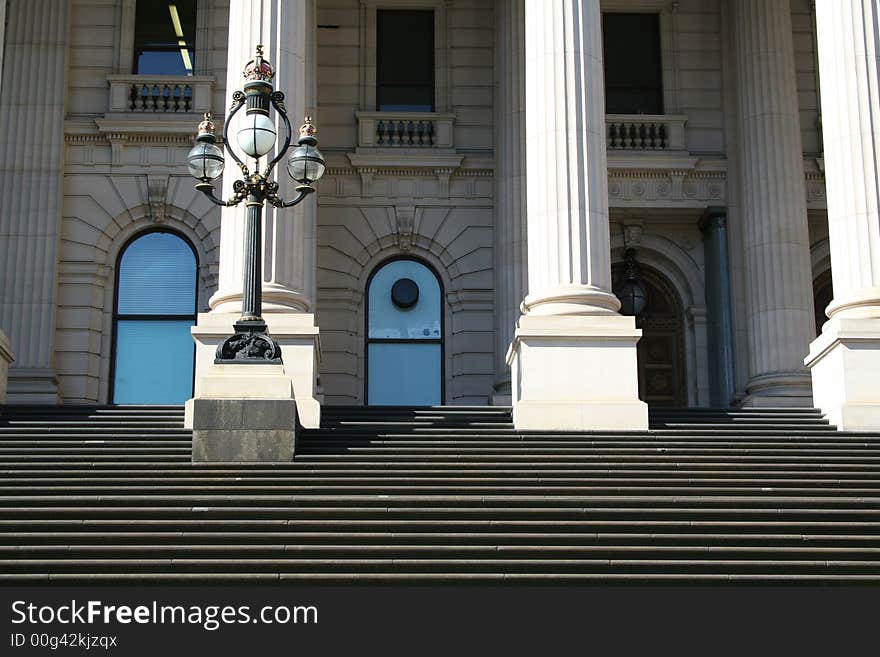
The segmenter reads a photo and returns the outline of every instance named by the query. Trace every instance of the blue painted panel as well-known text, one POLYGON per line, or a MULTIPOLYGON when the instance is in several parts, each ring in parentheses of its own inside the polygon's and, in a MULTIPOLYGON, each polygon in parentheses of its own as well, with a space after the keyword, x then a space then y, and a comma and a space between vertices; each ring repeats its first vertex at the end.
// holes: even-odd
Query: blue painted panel
POLYGON ((439 405, 441 401, 441 349, 439 344, 428 344, 414 342, 390 344, 385 343, 369 344, 369 370, 368 397, 370 405, 439 405))
POLYGON ((386 265, 373 276, 369 291, 369 338, 439 339, 442 335, 440 286, 434 274, 425 266, 417 262, 409 260, 397 260, 386 265), (409 278, 419 286, 419 300, 412 308, 402 309, 395 306, 391 299, 391 289, 394 283, 401 278, 409 278))
POLYGON ((149 404, 181 404, 192 396, 194 353, 194 342, 189 329, 195 323, 191 320, 120 320, 117 324, 117 333, 114 390, 114 403, 149 404))
POLYGON ((191 248, 183 239, 170 233, 153 232, 145 235, 132 242, 125 251, 120 262, 117 314, 153 314, 160 315, 181 314, 190 315, 195 313, 196 293, 196 259, 191 248))

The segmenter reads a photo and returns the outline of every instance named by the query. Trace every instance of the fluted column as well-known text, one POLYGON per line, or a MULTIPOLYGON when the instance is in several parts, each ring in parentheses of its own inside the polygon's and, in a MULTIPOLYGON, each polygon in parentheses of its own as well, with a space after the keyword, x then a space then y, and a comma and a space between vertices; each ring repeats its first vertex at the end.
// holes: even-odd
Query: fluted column
MULTIPOLYGON (((256 45, 262 42, 266 57, 276 69, 275 89, 284 92, 289 116, 294 129, 294 144, 307 107, 314 106, 313 92, 314 78, 311 69, 315 59, 307 55, 314 38, 314 0, 294 2, 279 0, 264 0, 260 2, 232 2, 230 8, 226 87, 229 94, 243 85, 242 71, 246 63, 253 58, 256 45)), ((268 206, 264 209, 263 311, 267 313, 280 312, 312 312, 315 281, 315 218, 314 201, 291 208, 279 209, 268 206)), ((220 247, 218 291, 210 299, 211 308, 219 312, 236 312, 241 309, 243 250, 238 236, 244 233, 245 210, 243 206, 222 209, 223 237, 220 247)), ((282 160, 272 176, 279 182, 282 198, 292 198, 296 193, 282 160)), ((230 197, 238 168, 228 166, 223 185, 224 197, 230 197)), ((276 120, 280 144, 283 137, 283 124, 276 120)))
POLYGON ((647 427, 647 406, 638 400, 636 344, 641 334, 631 318, 617 314, 620 305, 611 288, 601 17, 599 0, 525 0, 527 230, 528 234, 528 288, 508 361, 512 365, 514 422, 518 429, 580 430, 585 429, 643 429, 647 427))
POLYGON ((706 279, 706 299, 709 329, 708 341, 710 384, 710 405, 717 407, 726 407, 731 405, 735 389, 732 308, 726 210, 720 207, 709 207, 701 219, 700 226, 704 236, 704 244, 706 279))
POLYGON ((514 328, 520 313, 520 304, 526 291, 526 238, 525 121, 525 24, 523 0, 505 0, 496 4, 496 38, 495 45, 497 78, 495 119, 496 131, 495 173, 496 189, 495 218, 495 273, 497 309, 496 316, 496 378, 494 399, 496 403, 510 403, 511 378, 506 356, 514 336, 514 328))
POLYGON ((528 313, 555 315, 616 312, 620 306, 611 289, 601 14, 599 0, 554 0, 547 2, 526 0, 526 141, 527 157, 528 293, 524 302, 528 313))
POLYGON ((746 405, 809 405, 811 401, 810 379, 803 362, 814 328, 805 189, 789 0, 738 0, 732 4, 738 80, 737 85, 741 145, 742 227, 746 274, 749 365, 746 405))
POLYGON ((56 282, 62 195, 63 138, 68 59, 69 3, 65 0, 32 0, 27 2, 12 2, 7 5, 3 65, 3 92, 0 96, 0 273, 0 325, 8 334, 17 359, 10 371, 9 398, 12 402, 56 403, 59 399, 54 365, 56 282))
POLYGON ((7 381, 9 365, 15 360, 14 354, 12 353, 8 339, 4 332, 0 329, 0 404, 5 404, 7 397, 7 381))
POLYGON ((829 320, 812 345, 806 362, 811 367, 815 401, 835 424, 844 429, 880 429, 880 258, 880 132, 880 112, 877 105, 880 88, 880 4, 875 0, 836 0, 816 3, 828 216, 834 298, 826 310, 829 320))

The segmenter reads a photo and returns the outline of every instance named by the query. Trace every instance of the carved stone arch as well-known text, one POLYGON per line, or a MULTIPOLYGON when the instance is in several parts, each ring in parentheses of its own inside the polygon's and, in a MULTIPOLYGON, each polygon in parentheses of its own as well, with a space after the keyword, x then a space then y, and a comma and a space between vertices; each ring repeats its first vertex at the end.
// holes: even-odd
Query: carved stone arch
POLYGON ((160 224, 154 223, 148 205, 140 205, 117 217, 105 228, 104 235, 107 239, 107 247, 102 249, 104 253, 104 263, 109 266, 107 282, 104 287, 112 287, 113 274, 120 251, 135 234, 159 226, 183 234, 197 250, 199 275, 198 308, 207 309, 209 296, 216 287, 218 248, 212 232, 205 227, 201 220, 186 210, 169 205, 166 211, 165 221, 160 224))
MULTIPOLYGON (((659 271, 673 282, 686 311, 693 305, 705 307, 705 278, 701 267, 688 252, 667 238, 659 235, 645 232, 641 236, 638 247, 639 261, 651 266, 659 271)), ((624 249, 623 237, 617 235, 611 240, 612 262, 622 262, 624 249)))
POLYGON ((363 290, 363 284, 372 270, 370 263, 378 262, 398 254, 403 257, 410 253, 417 258, 422 258, 431 263, 444 278, 444 286, 447 294, 454 289, 454 282, 461 274, 455 260, 445 247, 432 239, 417 237, 412 245, 406 250, 402 250, 393 242, 388 242, 385 236, 377 239, 371 243, 364 246, 352 259, 356 266, 351 273, 359 283, 359 289, 363 290))
MULTIPOLYGON (((709 406, 708 357, 704 274, 701 267, 689 253, 667 238, 652 233, 642 233, 637 249, 639 264, 654 270, 668 281, 681 303, 684 346, 686 401, 689 406, 709 406)), ((612 265, 623 262, 624 246, 622 236, 615 236, 612 240, 612 265)))

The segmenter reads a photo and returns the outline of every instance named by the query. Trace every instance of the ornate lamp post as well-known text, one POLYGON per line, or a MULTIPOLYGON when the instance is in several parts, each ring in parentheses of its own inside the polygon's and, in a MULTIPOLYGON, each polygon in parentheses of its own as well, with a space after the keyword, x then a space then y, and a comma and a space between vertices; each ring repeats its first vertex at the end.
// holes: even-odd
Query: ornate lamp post
POLYGON ((278 183, 269 179, 274 167, 286 154, 291 144, 292 131, 281 91, 275 91, 271 82, 275 72, 269 62, 263 58, 263 47, 258 44, 256 56, 244 69, 245 86, 232 94, 232 103, 223 130, 223 143, 242 173, 242 177, 233 183, 234 196, 225 201, 215 196, 213 181, 222 174, 225 163, 223 153, 217 142, 210 114, 206 114, 198 129, 197 143, 187 156, 189 171, 199 181, 194 187, 219 206, 235 206, 244 202, 247 208, 243 282, 242 315, 233 326, 234 334, 221 342, 217 349, 215 363, 281 363, 280 347, 268 334, 266 324, 261 315, 262 279, 261 255, 262 237, 262 212, 265 201, 278 208, 293 207, 315 191, 313 185, 325 172, 325 162, 317 147, 316 130, 307 116, 300 130, 298 145, 292 152, 287 162, 288 173, 297 184, 297 196, 288 202, 278 196, 278 183), (246 105, 245 119, 237 134, 238 145, 245 154, 255 160, 253 173, 232 148, 228 138, 228 132, 233 116, 246 105), (274 122, 268 117, 272 106, 285 125, 286 137, 275 155, 260 172, 260 159, 271 151, 277 139, 274 122))

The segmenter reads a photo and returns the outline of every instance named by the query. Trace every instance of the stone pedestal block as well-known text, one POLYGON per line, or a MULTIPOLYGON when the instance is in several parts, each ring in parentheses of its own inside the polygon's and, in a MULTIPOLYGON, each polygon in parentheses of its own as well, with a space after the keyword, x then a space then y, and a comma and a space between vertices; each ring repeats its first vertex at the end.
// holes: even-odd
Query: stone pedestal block
MULTIPOLYGON (((241 398, 252 397, 282 397, 295 400, 296 408, 300 424, 307 428, 318 428, 320 424, 320 405, 316 389, 317 367, 320 356, 319 332, 311 313, 268 313, 264 315, 270 335, 281 345, 283 365, 277 366, 287 386, 286 392, 268 395, 264 393, 254 394, 251 386, 261 386, 270 385, 265 381, 235 382, 218 376, 221 371, 214 363, 216 346, 232 333, 232 325, 238 318, 238 313, 220 313, 216 312, 199 314, 197 325, 192 328, 192 334, 196 342, 196 378, 194 398, 209 397, 241 398), (221 395, 217 387, 224 391, 221 395)), ((259 364, 252 367, 267 368, 267 364, 259 364)), ((229 367, 251 367, 235 365, 229 367)))
POLYGON ((637 353, 635 348, 642 331, 636 328, 633 318, 610 314, 590 316, 545 316, 527 315, 520 318, 508 357, 508 364, 512 367, 514 413, 513 417, 516 430, 547 430, 570 431, 597 430, 646 430, 648 426, 647 405, 638 399, 637 353))
POLYGON ((8 371, 10 363, 14 361, 14 356, 11 350, 8 337, 0 330, 0 404, 6 403, 7 393, 7 383, 8 371))
POLYGON ((296 408, 293 399, 218 399, 194 398, 187 405, 193 426, 192 462, 291 462, 295 451, 296 425, 296 408))
POLYGON ((814 340, 805 363, 811 371, 815 404, 823 410, 828 420, 842 430, 877 430, 880 426, 880 321, 872 318, 858 318, 832 317, 824 326, 821 335, 814 340))

